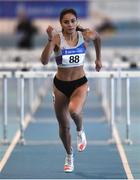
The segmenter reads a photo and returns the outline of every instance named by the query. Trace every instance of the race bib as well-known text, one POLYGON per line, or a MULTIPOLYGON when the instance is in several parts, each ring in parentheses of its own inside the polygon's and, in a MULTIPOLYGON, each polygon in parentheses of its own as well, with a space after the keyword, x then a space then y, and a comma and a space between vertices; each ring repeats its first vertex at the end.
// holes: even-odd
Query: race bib
POLYGON ((62 65, 70 65, 68 66, 74 65, 74 66, 78 65, 82 65, 84 61, 85 57, 85 48, 83 44, 78 47, 77 48, 65 49, 62 50, 62 65))
POLYGON ((67 65, 70 64, 68 65, 76 64, 74 65, 79 65, 83 64, 85 58, 85 54, 78 54, 74 55, 66 55, 62 56, 62 63, 63 65, 67 65))

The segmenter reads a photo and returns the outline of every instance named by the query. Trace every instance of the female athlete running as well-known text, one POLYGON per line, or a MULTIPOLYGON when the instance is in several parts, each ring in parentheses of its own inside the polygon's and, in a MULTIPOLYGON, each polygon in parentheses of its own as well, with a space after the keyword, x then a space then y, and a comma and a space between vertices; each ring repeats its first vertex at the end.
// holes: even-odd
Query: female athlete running
POLYGON ((74 121, 76 126, 77 132, 77 148, 80 152, 84 150, 87 144, 86 137, 83 126, 82 117, 82 111, 87 95, 88 89, 88 85, 83 66, 85 59, 86 49, 89 42, 92 41, 94 42, 96 54, 95 67, 97 71, 101 71, 100 70, 102 66, 101 60, 100 39, 99 34, 95 30, 85 29, 77 25, 78 21, 77 12, 73 9, 64 9, 60 14, 60 22, 62 29, 61 33, 53 34, 54 27, 48 26, 47 30, 48 38, 48 42, 43 51, 41 57, 41 62, 45 65, 48 63, 52 52, 54 51, 55 55, 55 59, 57 64, 57 70, 56 74, 54 78, 54 106, 56 115, 59 125, 59 134, 65 148, 66 152, 66 156, 64 166, 64 172, 72 172, 74 169, 74 165, 73 152, 71 140, 70 127, 70 121, 69 123, 70 116, 74 121))

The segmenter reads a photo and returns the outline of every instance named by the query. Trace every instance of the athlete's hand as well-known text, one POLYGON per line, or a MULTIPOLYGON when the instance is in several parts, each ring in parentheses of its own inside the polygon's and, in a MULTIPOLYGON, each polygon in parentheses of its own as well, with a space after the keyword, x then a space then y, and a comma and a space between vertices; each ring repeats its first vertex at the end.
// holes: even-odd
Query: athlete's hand
POLYGON ((48 39, 52 40, 54 35, 53 32, 54 28, 52 26, 48 26, 48 29, 47 27, 46 31, 48 35, 48 39))
POLYGON ((102 67, 102 63, 101 60, 97 59, 96 59, 95 63, 96 67, 95 65, 96 72, 97 70, 99 72, 102 67))

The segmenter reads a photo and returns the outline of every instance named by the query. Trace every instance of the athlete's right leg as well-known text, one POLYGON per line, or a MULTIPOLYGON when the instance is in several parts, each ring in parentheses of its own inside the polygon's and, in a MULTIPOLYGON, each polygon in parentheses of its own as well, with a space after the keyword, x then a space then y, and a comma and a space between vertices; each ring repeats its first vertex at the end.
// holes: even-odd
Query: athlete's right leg
POLYGON ((70 125, 69 120, 69 116, 68 107, 69 101, 67 97, 54 86, 54 104, 55 112, 59 125, 59 135, 61 139, 66 150, 67 154, 72 154, 71 143, 70 125))
POLYGON ((72 172, 74 169, 74 165, 73 160, 74 162, 73 155, 71 144, 71 140, 70 127, 69 118, 68 105, 69 101, 68 98, 55 87, 54 88, 54 106, 56 115, 59 125, 59 134, 65 148, 67 153, 66 154, 64 166, 64 172, 72 172))

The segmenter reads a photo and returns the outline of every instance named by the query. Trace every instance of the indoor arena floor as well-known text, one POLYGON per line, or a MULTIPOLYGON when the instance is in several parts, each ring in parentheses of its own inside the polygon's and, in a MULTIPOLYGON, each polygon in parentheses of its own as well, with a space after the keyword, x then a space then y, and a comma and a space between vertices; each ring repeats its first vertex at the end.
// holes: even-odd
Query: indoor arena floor
MULTIPOLYGON (((78 152, 76 148, 76 131, 75 126, 73 121, 71 120, 71 125, 72 141, 74 152, 74 163, 75 167, 74 172, 70 173, 64 173, 63 168, 65 156, 65 152, 61 142, 58 135, 58 124, 54 113, 51 92, 48 93, 43 99, 33 116, 25 131, 25 145, 17 144, 13 149, 6 161, 0 173, 0 179, 127 179, 132 176, 135 180, 140 178, 140 142, 135 142, 134 144, 130 145, 120 142, 121 147, 124 151, 124 155, 122 155, 122 152, 115 143, 110 143, 111 136, 111 132, 110 125, 107 120, 101 103, 101 98, 95 88, 93 82, 89 81, 91 89, 88 95, 87 100, 83 112, 84 129, 85 129, 88 144, 84 152, 78 152), (121 157, 125 155, 129 164, 121 157)), ((6 145, 0 144, 0 155, 1 159, 0 163, 1 165, 3 159, 6 155, 5 153, 11 145, 6 145)), ((132 124, 132 133, 136 135, 139 139, 139 133, 140 122, 137 121, 132 124)), ((119 134, 123 138, 124 129, 122 130, 125 125, 118 122, 117 127, 119 134)), ((16 131, 17 125, 10 124, 11 127, 9 131, 9 136, 13 137, 16 131)))

